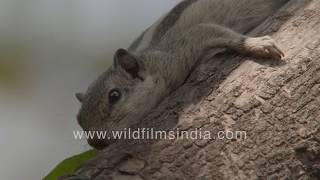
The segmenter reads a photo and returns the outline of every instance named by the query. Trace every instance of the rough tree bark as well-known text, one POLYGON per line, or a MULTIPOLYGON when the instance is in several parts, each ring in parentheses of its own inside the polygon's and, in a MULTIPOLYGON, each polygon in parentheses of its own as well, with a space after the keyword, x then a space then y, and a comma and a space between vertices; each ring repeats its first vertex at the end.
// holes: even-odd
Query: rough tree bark
POLYGON ((251 32, 252 35, 260 35, 271 34, 278 42, 286 54, 285 62, 276 62, 272 60, 260 60, 228 53, 223 53, 208 61, 204 61, 191 75, 185 84, 168 98, 145 119, 140 122, 136 127, 154 127, 155 129, 188 130, 199 128, 215 133, 226 130, 247 132, 247 138, 242 140, 199 140, 185 139, 144 141, 130 140, 117 142, 108 147, 91 160, 80 167, 75 174, 66 176, 61 179, 113 179, 118 180, 131 179, 135 180, 148 179, 199 179, 203 180, 222 179, 320 179, 320 96, 320 0, 292 0, 276 14, 251 32))

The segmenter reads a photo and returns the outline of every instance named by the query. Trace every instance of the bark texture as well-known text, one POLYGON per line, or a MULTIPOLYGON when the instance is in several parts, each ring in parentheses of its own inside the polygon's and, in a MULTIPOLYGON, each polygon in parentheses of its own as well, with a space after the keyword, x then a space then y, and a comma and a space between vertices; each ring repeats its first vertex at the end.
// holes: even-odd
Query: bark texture
POLYGON ((180 180, 243 179, 320 179, 320 41, 320 0, 292 0, 276 14, 254 30, 250 35, 262 35, 271 34, 277 41, 285 52, 286 57, 284 62, 251 58, 230 53, 223 53, 212 59, 205 60, 195 70, 184 85, 162 102, 158 108, 136 126, 139 127, 152 127, 156 129, 176 130, 191 130, 197 128, 204 130, 210 130, 212 134, 226 130, 247 132, 247 138, 243 140, 199 140, 185 139, 144 141, 130 140, 116 142, 108 147, 91 160, 80 167, 75 174, 66 176, 60 179, 90 179, 139 180, 146 179, 180 180))

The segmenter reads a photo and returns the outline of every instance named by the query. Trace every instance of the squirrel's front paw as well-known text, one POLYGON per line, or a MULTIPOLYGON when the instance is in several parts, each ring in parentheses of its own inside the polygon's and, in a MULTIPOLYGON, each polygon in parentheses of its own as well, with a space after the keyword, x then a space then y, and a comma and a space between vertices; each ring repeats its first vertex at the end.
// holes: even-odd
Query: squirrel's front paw
POLYGON ((246 39, 244 43, 245 49, 249 54, 260 57, 267 58, 272 58, 281 60, 284 56, 284 54, 273 39, 269 36, 265 36, 261 37, 251 37, 246 39))

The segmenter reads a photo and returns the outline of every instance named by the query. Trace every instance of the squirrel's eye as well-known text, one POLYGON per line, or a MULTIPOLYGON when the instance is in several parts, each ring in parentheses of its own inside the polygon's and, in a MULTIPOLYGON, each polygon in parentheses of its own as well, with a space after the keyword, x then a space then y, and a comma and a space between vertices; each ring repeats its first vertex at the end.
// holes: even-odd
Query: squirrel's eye
POLYGON ((109 93, 109 100, 110 104, 114 104, 115 103, 121 98, 121 94, 119 90, 117 89, 112 89, 109 93))

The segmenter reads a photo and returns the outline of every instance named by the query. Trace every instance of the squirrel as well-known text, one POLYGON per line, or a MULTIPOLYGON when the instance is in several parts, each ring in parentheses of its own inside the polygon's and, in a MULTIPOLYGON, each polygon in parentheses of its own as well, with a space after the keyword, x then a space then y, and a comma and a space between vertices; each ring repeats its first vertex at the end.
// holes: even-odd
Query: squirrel
MULTIPOLYGON (((76 93, 76 97, 81 102, 81 107, 77 117, 78 122, 84 131, 101 131, 110 132, 130 127, 135 124, 151 111, 168 95, 182 85, 203 54, 208 50, 213 51, 221 48, 234 50, 239 53, 258 57, 278 59, 282 59, 284 54, 273 39, 269 36, 257 37, 250 37, 245 34, 265 20, 289 0, 182 0, 174 8, 143 32, 131 45, 128 49, 118 49, 114 54, 112 66, 90 85, 86 93, 76 93)), ((102 149, 111 143, 109 139, 90 138, 87 143, 97 149, 102 149)))

